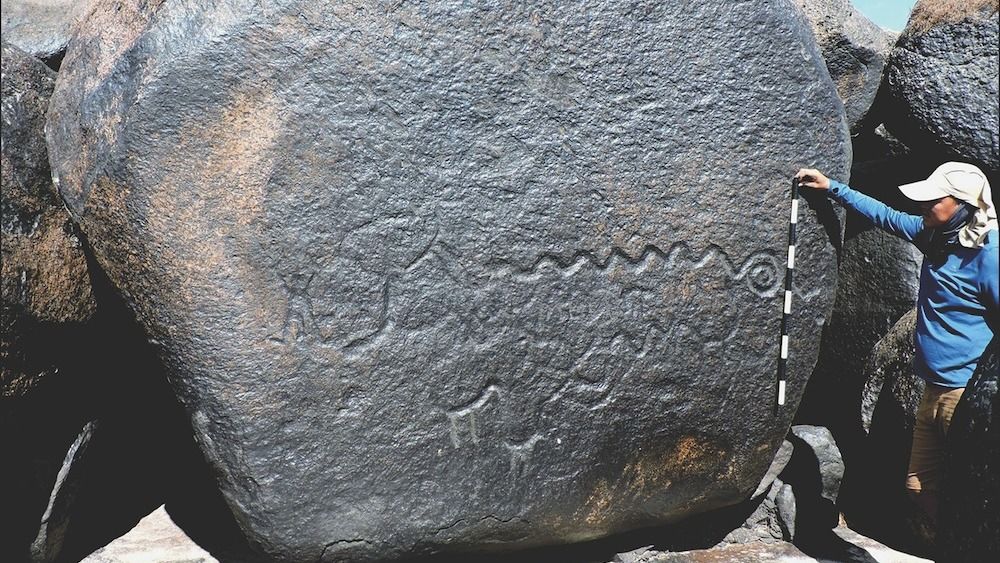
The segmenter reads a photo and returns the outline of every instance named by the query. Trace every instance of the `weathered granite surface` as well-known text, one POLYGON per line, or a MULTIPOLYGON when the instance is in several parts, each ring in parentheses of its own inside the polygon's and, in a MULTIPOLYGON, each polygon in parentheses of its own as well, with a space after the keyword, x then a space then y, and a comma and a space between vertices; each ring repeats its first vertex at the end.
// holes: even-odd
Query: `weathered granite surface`
POLYGON ((819 44, 828 69, 843 102, 852 132, 866 126, 868 112, 872 107, 881 84, 886 61, 898 34, 882 29, 854 8, 850 0, 795 0, 808 19, 819 44))
POLYGON ((907 145, 942 160, 967 160, 982 167, 994 180, 1000 168, 1000 80, 997 69, 1000 62, 1000 28, 996 0, 976 0, 964 2, 942 2, 922 0, 914 8, 907 26, 891 54, 886 72, 889 100, 884 107, 886 126, 907 145))
POLYGON ((1000 363, 997 352, 997 339, 995 338, 984 354, 955 411, 948 432, 948 458, 939 519, 940 525, 937 542, 942 561, 988 561, 1000 558, 1000 484, 1000 403, 1000 363))
POLYGON ((4 40, 38 58, 55 63, 65 50, 71 36, 74 23, 87 14, 94 0, 5 0, 0 6, 0 18, 4 40))
POLYGON ((826 200, 804 201, 800 217, 788 407, 773 412, 790 175, 804 163, 844 176, 851 154, 843 110, 806 23, 790 4, 768 2, 584 3, 570 7, 469 5, 457 2, 375 7, 365 3, 233 2, 206 5, 163 4, 153 19, 145 2, 101 3, 68 49, 49 116, 48 140, 60 192, 92 244, 98 260, 124 294, 159 349, 228 504, 251 541, 274 561, 369 559, 462 549, 501 549, 587 539, 739 502, 756 487, 781 443, 816 356, 819 329, 831 305, 839 220, 826 200))
POLYGON ((56 76, 43 63, 4 41, 2 45, 2 135, 0 139, 0 320, 0 451, 4 461, 0 465, 0 520, 6 523, 0 538, 0 560, 18 560, 25 557, 65 453, 85 421, 78 401, 87 369, 85 355, 91 341, 96 306, 83 247, 70 218, 52 187, 44 135, 45 114, 56 76))

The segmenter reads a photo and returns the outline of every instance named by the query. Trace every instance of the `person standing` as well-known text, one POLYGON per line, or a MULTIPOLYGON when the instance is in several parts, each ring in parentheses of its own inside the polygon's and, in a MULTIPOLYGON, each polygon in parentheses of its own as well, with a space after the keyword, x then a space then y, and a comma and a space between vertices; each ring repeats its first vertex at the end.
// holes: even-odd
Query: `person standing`
POLYGON ((825 191, 829 197, 865 217, 878 227, 914 244, 923 254, 917 303, 916 352, 913 369, 926 384, 917 415, 905 485, 910 495, 929 517, 936 522, 944 462, 945 440, 953 412, 984 351, 996 332, 998 323, 998 242, 997 217, 988 180, 979 168, 966 163, 948 162, 937 168, 926 180, 899 186, 905 196, 920 203, 922 216, 903 213, 824 175, 816 169, 802 168, 795 174, 801 186, 825 191))

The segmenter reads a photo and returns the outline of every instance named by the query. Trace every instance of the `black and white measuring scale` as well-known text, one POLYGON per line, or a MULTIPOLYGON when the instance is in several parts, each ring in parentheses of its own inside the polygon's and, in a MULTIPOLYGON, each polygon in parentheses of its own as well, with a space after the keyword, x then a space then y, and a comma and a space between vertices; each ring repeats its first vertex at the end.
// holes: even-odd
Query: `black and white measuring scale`
POLYGON ((782 407, 785 403, 786 387, 786 372, 789 347, 788 324, 791 312, 792 292, 792 286, 795 256, 796 234, 796 228, 798 213, 798 194, 799 182, 798 178, 793 178, 791 192, 791 206, 788 236, 788 250, 784 289, 784 300, 781 327, 780 351, 777 374, 777 405, 782 407))

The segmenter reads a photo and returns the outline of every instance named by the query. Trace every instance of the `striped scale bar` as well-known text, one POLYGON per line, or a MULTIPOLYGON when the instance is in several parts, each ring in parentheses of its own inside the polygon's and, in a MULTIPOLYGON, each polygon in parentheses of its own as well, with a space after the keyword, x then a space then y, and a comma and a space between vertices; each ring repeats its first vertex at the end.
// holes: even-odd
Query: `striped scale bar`
POLYGON ((791 197, 791 208, 788 235, 788 253, 784 289, 784 302, 781 323, 780 355, 778 360, 777 383, 777 405, 781 406, 785 404, 786 386, 786 371, 789 348, 788 323, 791 312, 793 274, 795 257, 796 233, 796 227, 798 216, 798 194, 799 180, 795 177, 792 182, 791 197))

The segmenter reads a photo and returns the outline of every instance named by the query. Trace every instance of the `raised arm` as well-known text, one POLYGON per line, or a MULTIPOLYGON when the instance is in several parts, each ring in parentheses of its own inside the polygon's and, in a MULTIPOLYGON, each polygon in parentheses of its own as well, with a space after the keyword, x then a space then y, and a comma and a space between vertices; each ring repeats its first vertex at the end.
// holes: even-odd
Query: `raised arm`
POLYGON ((873 198, 861 193, 838 181, 829 179, 817 170, 813 169, 801 169, 796 175, 800 182, 800 186, 816 189, 825 190, 830 197, 850 209, 869 219, 873 224, 890 233, 910 242, 924 229, 924 222, 922 216, 907 214, 896 210, 873 198))

